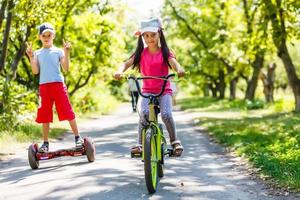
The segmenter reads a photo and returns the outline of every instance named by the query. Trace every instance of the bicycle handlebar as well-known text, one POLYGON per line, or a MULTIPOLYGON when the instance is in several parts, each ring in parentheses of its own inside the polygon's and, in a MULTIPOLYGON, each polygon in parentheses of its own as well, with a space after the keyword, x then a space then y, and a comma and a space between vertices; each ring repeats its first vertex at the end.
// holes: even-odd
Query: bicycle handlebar
POLYGON ((131 75, 127 78, 129 79, 133 79, 135 81, 138 91, 139 95, 140 95, 145 98, 149 98, 153 97, 156 98, 162 95, 165 89, 166 84, 168 80, 170 77, 174 77, 175 76, 174 72, 173 74, 170 74, 166 76, 148 76, 138 77, 136 78, 135 76, 131 75), (142 80, 144 79, 157 79, 165 81, 163 83, 163 84, 162 88, 159 94, 158 94, 152 95, 154 94, 148 95, 144 95, 141 91, 141 90, 138 80, 142 80))

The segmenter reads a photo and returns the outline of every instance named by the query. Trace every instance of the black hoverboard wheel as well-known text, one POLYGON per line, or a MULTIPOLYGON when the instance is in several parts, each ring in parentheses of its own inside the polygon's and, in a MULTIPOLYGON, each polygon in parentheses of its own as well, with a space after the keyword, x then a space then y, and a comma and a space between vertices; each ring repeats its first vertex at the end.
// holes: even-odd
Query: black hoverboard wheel
POLYGON ((96 152, 95 145, 93 141, 90 137, 85 137, 84 140, 84 144, 86 152, 87 158, 89 162, 93 162, 95 160, 95 156, 96 152))
POLYGON ((28 149, 28 158, 29 164, 32 169, 37 169, 39 166, 39 161, 37 159, 36 154, 38 150, 38 146, 35 142, 34 144, 31 144, 28 149))

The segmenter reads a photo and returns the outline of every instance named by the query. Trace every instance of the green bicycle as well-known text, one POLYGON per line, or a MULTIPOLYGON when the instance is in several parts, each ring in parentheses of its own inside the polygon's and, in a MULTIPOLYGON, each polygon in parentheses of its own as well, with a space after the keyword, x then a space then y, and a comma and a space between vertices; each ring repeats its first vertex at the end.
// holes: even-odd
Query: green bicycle
POLYGON ((142 155, 138 154, 131 153, 131 157, 141 157, 144 164, 145 179, 147 188, 150 194, 156 192, 157 186, 160 178, 164 176, 164 156, 168 154, 170 157, 173 156, 173 149, 168 149, 166 140, 164 136, 163 131, 162 124, 159 124, 157 117, 160 111, 158 98, 162 95, 165 89, 166 84, 169 78, 175 76, 175 74, 170 74, 167 76, 156 77, 152 76, 147 76, 135 78, 134 76, 129 76, 128 79, 132 79, 135 81, 138 91, 139 95, 145 98, 149 98, 149 115, 146 123, 143 127, 142 132, 142 155), (163 83, 161 92, 158 94, 152 94, 146 95, 141 92, 140 86, 138 81, 143 79, 159 79, 164 81, 163 83))

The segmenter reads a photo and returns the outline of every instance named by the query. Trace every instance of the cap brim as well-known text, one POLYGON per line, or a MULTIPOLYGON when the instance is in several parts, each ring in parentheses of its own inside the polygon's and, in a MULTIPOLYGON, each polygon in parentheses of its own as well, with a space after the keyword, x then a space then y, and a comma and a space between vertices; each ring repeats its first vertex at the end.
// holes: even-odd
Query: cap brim
POLYGON ((50 32, 54 34, 55 34, 55 31, 50 29, 46 29, 42 31, 41 34, 45 33, 46 32, 50 32))
POLYGON ((141 31, 141 35, 142 34, 146 32, 158 32, 159 28, 157 27, 146 27, 142 29, 141 29, 140 33, 141 31))

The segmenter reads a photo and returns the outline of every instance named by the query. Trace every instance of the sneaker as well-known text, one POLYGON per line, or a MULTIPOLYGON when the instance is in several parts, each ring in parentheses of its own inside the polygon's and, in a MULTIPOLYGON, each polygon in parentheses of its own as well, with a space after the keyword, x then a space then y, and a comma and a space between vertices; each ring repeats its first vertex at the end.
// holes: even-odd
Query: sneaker
POLYGON ((49 151, 49 143, 43 143, 41 147, 40 147, 38 151, 41 153, 45 153, 49 151))
POLYGON ((75 137, 75 147, 82 147, 84 143, 83 139, 80 137, 75 137))

